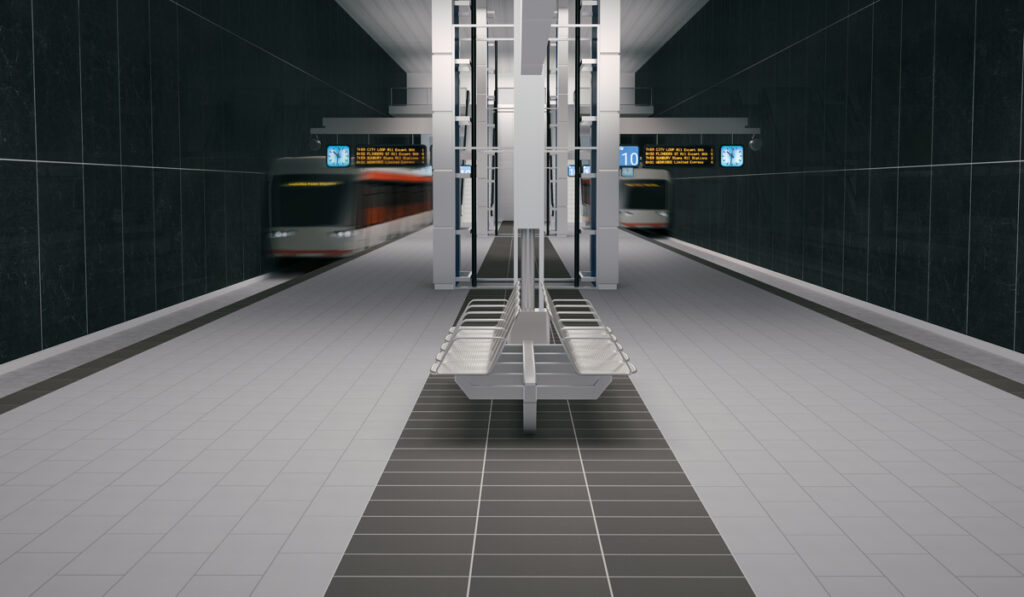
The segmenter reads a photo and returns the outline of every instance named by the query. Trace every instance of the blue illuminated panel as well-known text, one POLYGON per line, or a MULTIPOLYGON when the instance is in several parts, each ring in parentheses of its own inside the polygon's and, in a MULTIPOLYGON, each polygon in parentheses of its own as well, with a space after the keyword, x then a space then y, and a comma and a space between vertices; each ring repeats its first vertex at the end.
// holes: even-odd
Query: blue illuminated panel
POLYGON ((741 167, 744 163, 744 147, 741 145, 721 145, 720 163, 722 167, 741 167))
POLYGON ((346 145, 333 145, 327 147, 327 167, 350 167, 350 147, 346 145))
POLYGON ((635 167, 639 166, 639 146, 619 146, 619 167, 635 167))
MULTIPOLYGON (((576 168, 575 170, 575 164, 571 163, 568 166, 568 177, 575 177, 576 168)), ((591 167, 589 164, 585 164, 583 168, 583 174, 591 174, 591 167)))

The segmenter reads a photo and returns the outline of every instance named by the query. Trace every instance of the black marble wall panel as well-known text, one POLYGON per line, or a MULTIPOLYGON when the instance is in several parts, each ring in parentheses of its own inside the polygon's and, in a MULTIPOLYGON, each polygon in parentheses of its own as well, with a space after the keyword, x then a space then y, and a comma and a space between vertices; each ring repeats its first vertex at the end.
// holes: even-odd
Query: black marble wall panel
POLYGON ((919 165, 931 163, 933 110, 933 68, 935 49, 935 0, 902 0, 902 26, 899 92, 897 103, 899 111, 897 138, 900 165, 919 165))
POLYGON ((183 293, 184 299, 194 298, 207 292, 206 277, 206 222, 205 177, 202 172, 182 171, 181 176, 182 241, 183 245, 182 265, 183 293))
POLYGON ((36 165, 29 163, 0 161, 0 187, 4 190, 0 195, 0 245, 0 285, 4 290, 0 294, 0 325, 3 331, 0 335, 0 360, 7 360, 41 349, 41 333, 38 234, 36 179, 36 165))
POLYGON ((78 165, 50 164, 38 164, 38 190, 42 327, 43 348, 52 346, 84 334, 87 330, 85 241, 82 167, 78 165))
POLYGON ((30 2, 24 1, 0 2, 0 158, 31 159, 35 157, 35 132, 32 46, 33 42, 32 18, 30 2))
POLYGON ((121 160, 121 152, 118 68, 118 29, 117 0, 81 0, 81 67, 84 161, 90 163, 119 164, 121 160))
POLYGON ((125 315, 123 221, 121 182, 122 171, 121 167, 86 166, 84 170, 85 206, 85 224, 88 315, 90 330, 102 329, 126 320, 125 315))
POLYGON ((975 337, 1003 346, 1012 347, 1014 342, 1013 317, 1015 308, 1016 288, 1015 256, 1018 229, 1017 212, 1020 196, 1019 164, 983 164, 974 166, 970 179, 970 221, 967 332, 975 337))
POLYGON ((81 161, 82 151, 82 111, 78 44, 79 26, 77 7, 63 0, 34 0, 34 42, 36 117, 38 148, 37 158, 44 160, 76 162, 81 161))
POLYGON ((118 40, 121 158, 125 164, 138 165, 153 165, 153 133, 151 81, 151 54, 149 27, 149 2, 138 1, 134 2, 118 2, 118 40))
POLYGON ((227 234, 225 202, 225 174, 218 172, 208 172, 204 174, 205 200, 205 226, 204 230, 205 240, 205 272, 207 289, 216 289, 224 286, 226 282, 226 268, 227 234))
MULTIPOLYGON (((890 167, 896 165, 899 146, 897 141, 900 121, 900 61, 902 48, 901 39, 901 3, 889 1, 877 5, 873 11, 873 22, 870 87, 871 95, 870 118, 870 167, 890 167)), ((887 198, 896 196, 886 193, 887 198)), ((888 189, 888 183, 881 186, 888 189)))
POLYGON ((870 181, 869 196, 870 213, 869 222, 867 288, 867 301, 890 309, 894 303, 894 292, 896 260, 896 243, 898 231, 898 171, 890 169, 869 172, 870 181))
POLYGON ((897 225, 894 237, 897 250, 895 292, 893 307, 896 311, 921 319, 927 319, 928 307, 927 303, 930 205, 931 180, 932 172, 930 167, 899 169, 898 188, 897 225))
POLYGON ((870 206, 869 187, 869 177, 867 172, 847 172, 843 177, 844 188, 843 245, 843 292, 848 295, 863 300, 867 298, 867 269, 869 238, 869 210, 870 206))
POLYGON ((182 240, 181 172, 176 170, 154 170, 154 177, 154 252, 156 307, 161 308, 175 304, 183 300, 182 268, 182 258, 184 247, 182 240))
POLYGON ((258 274, 263 268, 263 262, 265 255, 263 244, 265 236, 261 233, 265 229, 268 215, 265 201, 263 200, 266 184, 264 177, 256 175, 243 175, 242 204, 240 214, 243 219, 242 226, 243 251, 242 256, 243 265, 242 278, 248 278, 258 274))
POLYGON ((244 187, 242 174, 229 173, 224 176, 225 236, 226 241, 225 252, 225 279, 227 284, 237 283, 243 279, 244 264, 243 260, 245 244, 243 235, 244 229, 245 215, 243 209, 243 199, 244 187))
POLYGON ((126 317, 130 319, 153 311, 156 307, 156 288, 155 245, 156 227, 154 207, 154 170, 149 168, 127 167, 122 171, 125 280, 125 301, 126 317))
POLYGON ((333 0, 222 2, 194 0, 79 0, 14 0, 0 4, 0 285, 0 363, 266 272, 266 169, 274 158, 308 154, 308 130, 326 116, 387 115, 388 88, 405 86, 404 72, 333 0))
MULTIPOLYGON (((149 36, 152 59, 150 72, 151 90, 153 153, 153 162, 154 166, 179 167, 181 158, 179 120, 180 115, 179 76, 179 41, 178 10, 174 5, 164 1, 150 2, 149 36)), ((184 43, 189 44, 187 38, 184 43)))
POLYGON ((637 73, 637 86, 652 88, 656 116, 744 116, 762 131, 763 150, 747 151, 744 171, 675 169, 671 233, 685 240, 962 333, 1017 350, 1024 350, 1024 298, 1016 289, 1024 269, 1020 227, 1021 127, 1024 25, 1024 3, 1006 1, 846 0, 776 3, 740 0, 709 3, 637 73))
POLYGON ((928 317, 929 321, 960 332, 966 332, 968 257, 968 251, 963 250, 968 246, 970 231, 970 220, 967 216, 971 211, 971 174, 969 165, 932 169, 930 208, 929 215, 930 219, 928 305, 928 317))
MULTIPOLYGON (((963 163, 971 161, 973 105, 974 93, 972 84, 975 69, 974 2, 947 2, 937 1, 935 13, 934 68, 932 143, 931 156, 927 163, 963 163)), ((1019 89, 1020 81, 1018 77, 1017 86, 1017 101, 1019 107, 1019 89)))

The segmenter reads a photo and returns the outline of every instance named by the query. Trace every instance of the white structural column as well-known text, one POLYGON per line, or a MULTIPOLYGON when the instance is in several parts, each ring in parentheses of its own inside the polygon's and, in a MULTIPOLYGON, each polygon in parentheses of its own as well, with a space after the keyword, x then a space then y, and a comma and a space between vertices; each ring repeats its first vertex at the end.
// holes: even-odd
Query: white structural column
MULTIPOLYGON (((574 143, 573 112, 570 83, 574 68, 571 57, 570 30, 566 27, 570 22, 570 11, 566 3, 562 2, 557 14, 557 22, 561 27, 555 29, 559 40, 556 44, 557 86, 556 136, 554 146, 566 148, 574 143)), ((557 234, 564 236, 572 236, 573 230, 569 224, 569 210, 572 203, 573 189, 567 177, 568 165, 571 159, 569 151, 556 152, 555 169, 557 212, 557 234)))
POLYGON ((596 129, 597 161, 595 172, 597 176, 595 209, 596 223, 596 284, 599 289, 616 289, 619 279, 619 249, 618 148, 620 137, 620 59, 621 0, 600 0, 597 42, 598 47, 596 76, 597 94, 597 125, 596 129))
POLYGON ((451 289, 455 287, 456 274, 455 185, 455 48, 452 0, 432 0, 432 120, 433 142, 432 158, 433 172, 433 281, 436 289, 451 289))
POLYGON ((545 154, 547 119, 546 83, 543 66, 546 58, 547 39, 550 34, 554 0, 515 0, 514 85, 515 125, 515 140, 513 156, 514 190, 514 219, 516 229, 543 229, 546 204, 545 181, 545 154))
MULTIPOLYGON (((477 32, 476 53, 476 62, 473 75, 476 79, 476 94, 474 100, 475 111, 476 147, 491 147, 488 122, 488 45, 486 39, 490 35, 487 28, 478 28, 477 32)), ((477 235, 485 235, 488 229, 489 172, 484 168, 489 167, 490 153, 478 150, 473 167, 477 177, 477 235)), ((483 0, 477 0, 476 25, 482 25, 488 22, 486 4, 483 0)))
POLYGON ((546 84, 543 68, 548 36, 550 32, 552 0, 546 2, 538 0, 515 0, 514 85, 513 93, 515 109, 513 164, 514 182, 514 219, 516 229, 539 229, 544 228, 545 188, 546 100, 546 84))

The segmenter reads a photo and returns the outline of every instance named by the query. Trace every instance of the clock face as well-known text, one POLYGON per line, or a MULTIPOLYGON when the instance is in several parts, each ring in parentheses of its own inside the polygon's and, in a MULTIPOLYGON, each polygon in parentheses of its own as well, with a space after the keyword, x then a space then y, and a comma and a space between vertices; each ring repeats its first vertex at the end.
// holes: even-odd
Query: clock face
POLYGON ((737 145, 733 145, 729 146, 721 146, 721 158, 720 162, 722 167, 741 167, 744 162, 744 150, 743 146, 737 145))
POLYGON ((340 145, 342 146, 329 146, 327 153, 327 167, 346 167, 350 166, 350 150, 349 146, 340 145))

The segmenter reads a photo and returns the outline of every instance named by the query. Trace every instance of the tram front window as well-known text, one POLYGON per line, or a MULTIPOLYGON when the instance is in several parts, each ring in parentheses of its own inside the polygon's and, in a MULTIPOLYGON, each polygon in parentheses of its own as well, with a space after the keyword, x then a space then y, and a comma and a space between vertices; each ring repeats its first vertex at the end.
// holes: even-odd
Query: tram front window
POLYGON ((644 210, 661 210, 665 209, 666 203, 665 188, 664 184, 657 182, 638 182, 625 183, 626 191, 626 200, 623 208, 627 209, 644 210))
POLYGON ((315 176, 307 175, 274 176, 271 186, 271 227, 295 226, 322 226, 349 227, 354 225, 354 210, 348 195, 350 183, 343 177, 315 176))

